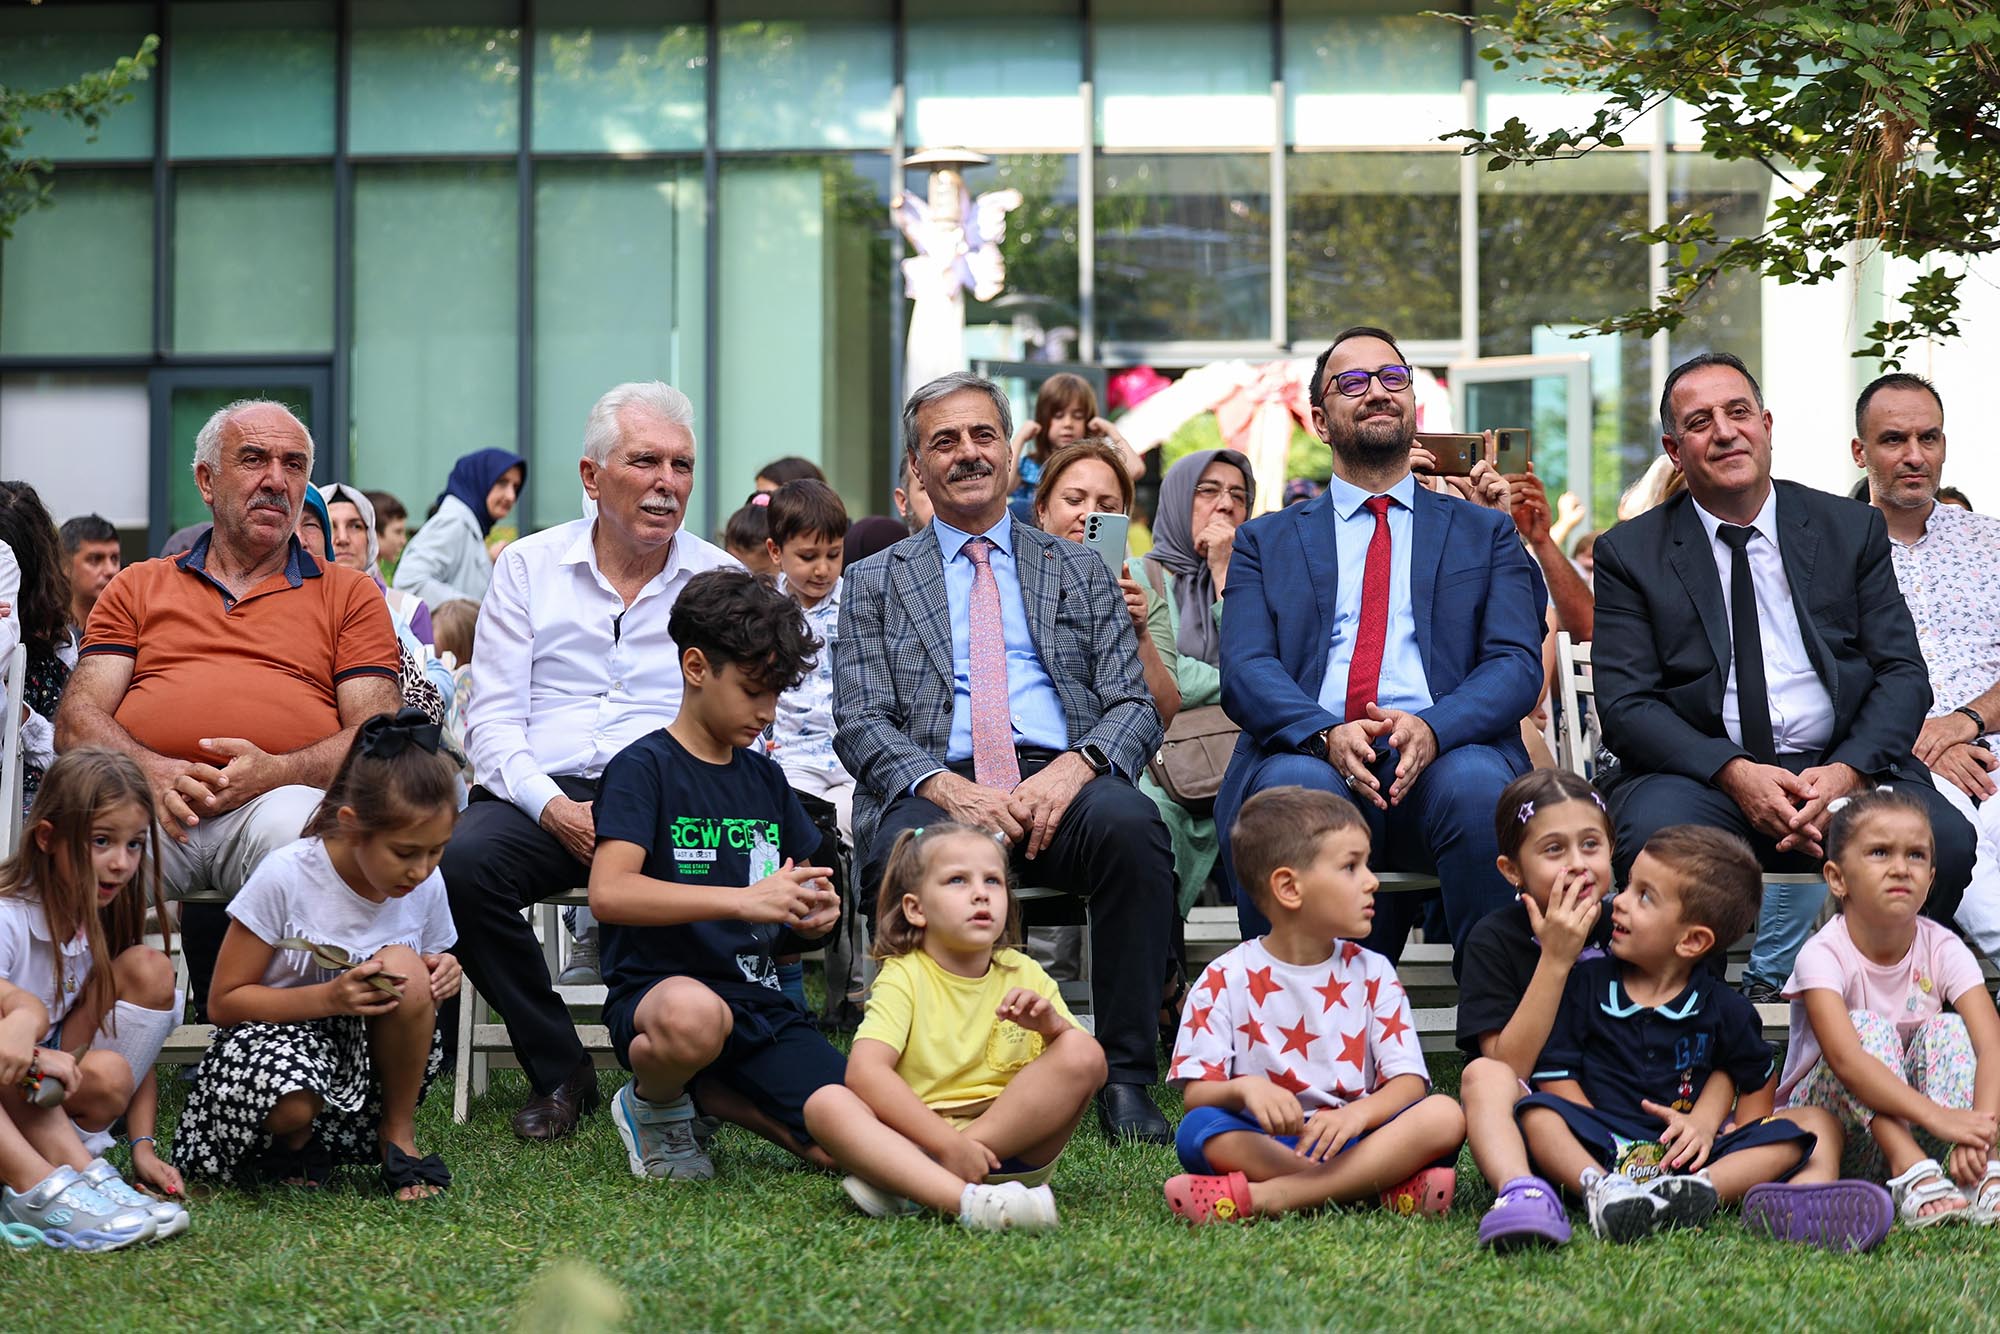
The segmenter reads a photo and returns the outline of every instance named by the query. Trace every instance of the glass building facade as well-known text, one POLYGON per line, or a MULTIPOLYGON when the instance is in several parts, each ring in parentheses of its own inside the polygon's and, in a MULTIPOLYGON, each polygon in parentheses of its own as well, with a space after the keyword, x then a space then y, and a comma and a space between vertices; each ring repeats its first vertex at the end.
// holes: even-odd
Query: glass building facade
MULTIPOLYGON (((1758 356, 1763 299, 1755 283, 1715 291, 1672 339, 1569 335, 1642 301, 1660 279, 1646 248, 1622 239, 1688 206, 1715 207, 1723 230, 1762 227, 1765 174, 1704 156, 1696 127, 1667 107, 1615 152, 1494 173, 1439 136, 1466 125, 1583 120, 1588 104, 1477 60, 1474 40, 1431 0, 1019 0, 986 16, 945 0, 210 0, 146 4, 74 2, 0 8, 0 82, 19 90, 62 83, 161 37, 158 66, 91 139, 70 124, 36 124, 25 147, 55 162, 54 195, 0 247, 0 474, 36 479, 59 517, 91 509, 152 538, 203 515, 187 466, 194 429, 221 401, 262 392, 294 402, 320 442, 319 475, 398 493, 420 518, 459 453, 498 444, 532 460, 523 518, 533 528, 577 513, 576 460, 586 408, 612 382, 659 376, 695 399, 702 451, 692 521, 711 534, 776 455, 816 458, 857 513, 888 508, 906 316, 889 201, 924 178, 898 164, 916 148, 963 145, 992 157, 967 183, 1023 191, 1009 222, 1007 292, 967 311, 969 353, 1028 384, 1031 365, 1176 368, 1313 353, 1345 323, 1387 324, 1416 360, 1441 369, 1480 358, 1588 356, 1591 477, 1552 476, 1603 512, 1658 448, 1651 404, 1668 359, 1712 347, 1758 356)), ((1476 424, 1517 424, 1544 408, 1529 380, 1487 386, 1476 424)))

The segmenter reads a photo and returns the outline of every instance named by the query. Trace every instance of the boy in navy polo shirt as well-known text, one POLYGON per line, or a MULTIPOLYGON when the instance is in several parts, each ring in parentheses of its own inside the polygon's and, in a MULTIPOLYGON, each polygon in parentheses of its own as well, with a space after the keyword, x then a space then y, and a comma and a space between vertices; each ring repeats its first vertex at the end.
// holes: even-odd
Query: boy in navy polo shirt
POLYGON ((634 1075, 613 1101, 612 1112, 635 1176, 675 1180, 708 1180, 715 1168, 694 1136, 695 1097, 711 1115, 738 1122, 812 1162, 832 1165, 806 1133, 802 1107, 814 1091, 844 1082, 845 1060, 780 989, 774 956, 810 948, 838 922, 838 898, 825 882, 832 869, 814 864, 822 840, 774 761, 748 748, 773 718, 778 696, 803 678, 818 649, 797 603, 740 570, 716 570, 691 579, 673 607, 668 630, 682 657, 685 697, 675 722, 628 745, 606 768, 594 809, 597 839, 589 886, 591 908, 602 928, 601 952, 608 993, 603 1013, 617 1057, 634 1075))
POLYGON ((1744 934, 1755 920, 1762 888, 1760 866, 1747 845, 1725 831, 1678 825, 1656 833, 1634 862, 1628 884, 1613 902, 1609 955, 1577 963, 1570 974, 1553 1030, 1534 1070, 1535 1092, 1515 1108, 1531 1154, 1542 1174, 1584 1197, 1592 1229, 1600 1238, 1629 1243, 1665 1228, 1703 1225, 1722 1201, 1743 1198, 1746 1225, 1777 1237, 1843 1249, 1867 1249, 1886 1235, 1891 1212, 1887 1193, 1864 1182, 1835 1181, 1843 1138, 1833 1117, 1805 1107, 1725 1130, 1739 1093, 1762 1090, 1774 1067, 1754 1006, 1699 964, 1744 934))

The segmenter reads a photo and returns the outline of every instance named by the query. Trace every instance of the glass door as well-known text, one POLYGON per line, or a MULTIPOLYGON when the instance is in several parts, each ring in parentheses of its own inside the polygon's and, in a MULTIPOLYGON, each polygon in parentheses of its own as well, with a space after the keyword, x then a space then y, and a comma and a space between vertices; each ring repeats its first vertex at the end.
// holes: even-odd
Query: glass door
POLYGON ((245 398, 269 398, 284 404, 309 428, 315 445, 314 482, 332 480, 335 456, 339 452, 330 429, 330 372, 323 364, 158 369, 150 377, 152 452, 155 465, 151 488, 149 552, 158 552, 168 536, 185 526, 210 520, 193 475, 192 464, 195 436, 216 409, 245 398))
MULTIPOLYGON (((1447 370, 1455 420, 1463 431, 1516 427, 1530 429, 1534 472, 1542 481, 1553 506, 1567 490, 1584 505, 1583 528, 1590 527, 1593 507, 1593 399, 1589 353, 1558 355, 1494 357, 1452 363, 1447 370)), ((1615 500, 1616 478, 1607 502, 1615 500)))

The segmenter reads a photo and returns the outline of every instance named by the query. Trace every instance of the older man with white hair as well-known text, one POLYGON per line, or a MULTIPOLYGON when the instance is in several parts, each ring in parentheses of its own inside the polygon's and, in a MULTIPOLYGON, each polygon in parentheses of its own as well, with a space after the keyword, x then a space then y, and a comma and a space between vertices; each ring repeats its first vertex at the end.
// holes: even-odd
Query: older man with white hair
POLYGON ((512 1121, 517 1136, 546 1140, 567 1136, 598 1101, 595 1075, 521 908, 585 882, 595 843, 592 802, 604 767, 628 743, 674 720, 683 694, 679 652, 668 634, 668 616, 682 588, 699 572, 737 564, 723 550, 681 529, 696 468, 692 405, 684 394, 662 382, 620 384, 600 397, 588 416, 579 472, 595 513, 520 539, 502 552, 481 611, 469 714, 469 747, 477 785, 442 862, 465 971, 502 1016, 534 1094, 512 1121))
MULTIPOLYGON (((161 824, 162 871, 169 897, 204 890, 235 894, 268 851, 298 838, 363 720, 398 706, 399 646, 382 598, 367 577, 316 558, 294 538, 312 465, 313 445, 306 427, 281 403, 245 399, 216 411, 197 435, 192 471, 214 523, 188 552, 127 567, 97 597, 56 723, 58 749, 103 745, 131 754, 152 782, 161 824)), ((199 1010, 226 921, 219 907, 188 905, 182 917, 192 990, 199 1010)))

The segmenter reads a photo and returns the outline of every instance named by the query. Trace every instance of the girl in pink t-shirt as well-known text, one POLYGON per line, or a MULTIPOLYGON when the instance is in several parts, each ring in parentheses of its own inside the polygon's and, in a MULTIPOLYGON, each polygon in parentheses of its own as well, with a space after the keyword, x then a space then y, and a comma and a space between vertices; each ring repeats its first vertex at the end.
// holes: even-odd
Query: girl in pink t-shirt
POLYGON ((1802 948, 1784 992, 1792 1000, 1790 1045, 1778 1095, 1780 1106, 1821 1106, 1836 1113, 1848 1133, 1846 1174, 1887 1178, 1904 1225, 1919 1228, 1959 1218, 1988 1225, 2000 1220, 2000 1161, 1995 1160, 1996 1134, 2000 1134, 2000 1020, 1972 953, 1944 924, 1919 916, 1934 875, 1934 839, 1924 809, 1907 796, 1884 787, 1836 804, 1825 840, 1827 882, 1842 911, 1802 948))

